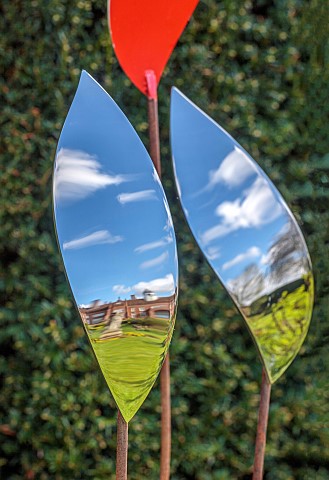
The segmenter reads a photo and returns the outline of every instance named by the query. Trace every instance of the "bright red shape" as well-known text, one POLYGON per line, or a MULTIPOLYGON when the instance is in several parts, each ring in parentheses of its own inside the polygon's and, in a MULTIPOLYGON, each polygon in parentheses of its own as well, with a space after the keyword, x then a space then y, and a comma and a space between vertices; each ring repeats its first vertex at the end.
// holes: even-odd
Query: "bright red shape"
POLYGON ((157 87, 166 64, 182 32, 199 0, 109 0, 109 20, 113 46, 121 66, 131 80, 142 93, 150 98, 156 98, 156 93, 148 91, 145 74, 147 70, 153 70, 155 74, 157 87))

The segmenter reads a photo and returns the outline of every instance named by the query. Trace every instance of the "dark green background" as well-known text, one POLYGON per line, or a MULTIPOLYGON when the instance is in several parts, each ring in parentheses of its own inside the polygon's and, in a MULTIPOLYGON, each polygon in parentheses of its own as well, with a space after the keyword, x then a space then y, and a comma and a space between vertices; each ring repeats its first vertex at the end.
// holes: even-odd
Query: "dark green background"
MULTIPOLYGON (((239 315, 196 247, 180 211, 173 185, 168 136, 170 86, 175 85, 224 127, 248 150, 279 188, 304 231, 314 266, 316 281, 316 304, 309 334, 295 362, 273 388, 265 474, 266 480, 324 480, 329 478, 329 380, 328 268, 329 96, 328 0, 222 0, 201 0, 167 66, 159 90, 164 184, 175 220, 180 256, 180 305, 171 349, 173 437, 172 479, 225 480, 251 478, 261 367, 253 344, 239 315)), ((4 298, 1 316, 0 479, 87 479, 102 480, 115 478, 115 405, 94 360, 73 304, 58 253, 52 222, 51 175, 57 139, 75 91, 82 67, 92 74, 117 101, 147 144, 146 100, 121 71, 110 44, 104 0, 3 0, 0 8, 1 94, 1 293, 4 298)), ((130 427, 129 479, 159 478, 159 387, 157 383, 130 427)))

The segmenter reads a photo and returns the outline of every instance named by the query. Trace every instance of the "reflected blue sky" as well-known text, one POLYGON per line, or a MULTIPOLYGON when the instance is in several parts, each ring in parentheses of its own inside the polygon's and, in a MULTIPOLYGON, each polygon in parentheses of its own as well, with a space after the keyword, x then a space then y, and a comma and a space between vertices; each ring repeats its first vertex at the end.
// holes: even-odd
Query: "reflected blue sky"
MULTIPOLYGON (((251 265, 256 265, 262 276, 262 288, 255 291, 255 296, 273 291, 281 285, 298 278, 309 270, 305 262, 306 250, 304 242, 296 246, 297 250, 294 257, 299 258, 299 266, 292 270, 288 277, 280 278, 274 275, 270 252, 273 242, 288 229, 299 229, 281 197, 271 182, 243 148, 224 130, 176 89, 173 88, 171 110, 171 140, 176 180, 185 213, 193 233, 210 263, 230 291, 234 294, 235 283, 251 265)), ((248 303, 256 299, 249 297, 248 303)))
POLYGON ((78 305, 87 305, 97 299, 107 302, 114 301, 119 297, 128 299, 133 293, 141 297, 145 289, 151 290, 157 295, 164 296, 173 294, 177 285, 177 261, 173 227, 167 203, 159 180, 147 152, 127 119, 105 91, 87 73, 83 71, 78 89, 62 130, 58 145, 54 175, 54 206, 59 243, 72 289, 78 305))

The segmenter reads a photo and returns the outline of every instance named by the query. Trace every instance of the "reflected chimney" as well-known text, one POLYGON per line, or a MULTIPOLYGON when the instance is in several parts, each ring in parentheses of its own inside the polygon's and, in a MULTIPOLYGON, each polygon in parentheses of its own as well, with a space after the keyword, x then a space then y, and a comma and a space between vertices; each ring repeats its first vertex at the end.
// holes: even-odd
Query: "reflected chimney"
POLYGON ((155 293, 150 290, 147 289, 143 291, 144 300, 147 301, 153 301, 157 299, 158 298, 155 294, 155 293))
POLYGON ((136 295, 134 294, 131 295, 131 300, 135 300, 136 299, 136 295))

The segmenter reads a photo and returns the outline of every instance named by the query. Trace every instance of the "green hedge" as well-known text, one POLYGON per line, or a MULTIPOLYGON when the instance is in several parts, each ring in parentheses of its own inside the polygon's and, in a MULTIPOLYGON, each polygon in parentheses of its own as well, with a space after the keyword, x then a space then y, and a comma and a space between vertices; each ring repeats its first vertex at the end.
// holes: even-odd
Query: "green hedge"
MULTIPOLYGON (((316 275, 316 305, 309 335, 297 359, 273 389, 265 474, 266 480, 324 480, 329 478, 328 283, 329 126, 329 91, 328 0, 202 0, 165 69, 159 92, 164 183, 176 222, 180 257, 180 306, 171 350, 173 435, 172 479, 222 480, 251 478, 261 368, 254 346, 238 313, 197 249, 179 209, 173 185, 168 136, 170 86, 175 85, 236 137, 272 178, 288 202, 306 236, 316 275)), ((119 103, 147 144, 146 101, 121 71, 110 44, 106 16, 106 2, 98 0, 3 0, 0 12, 2 134, 1 139, 1 291, 3 299, 1 312, 0 477, 6 480, 27 479, 112 479, 115 471, 115 405, 96 366, 69 293, 54 236, 51 207, 51 173, 58 136, 74 94, 82 67, 91 73, 119 103)), ((159 388, 157 384, 130 426, 129 479, 159 478, 159 388)))

